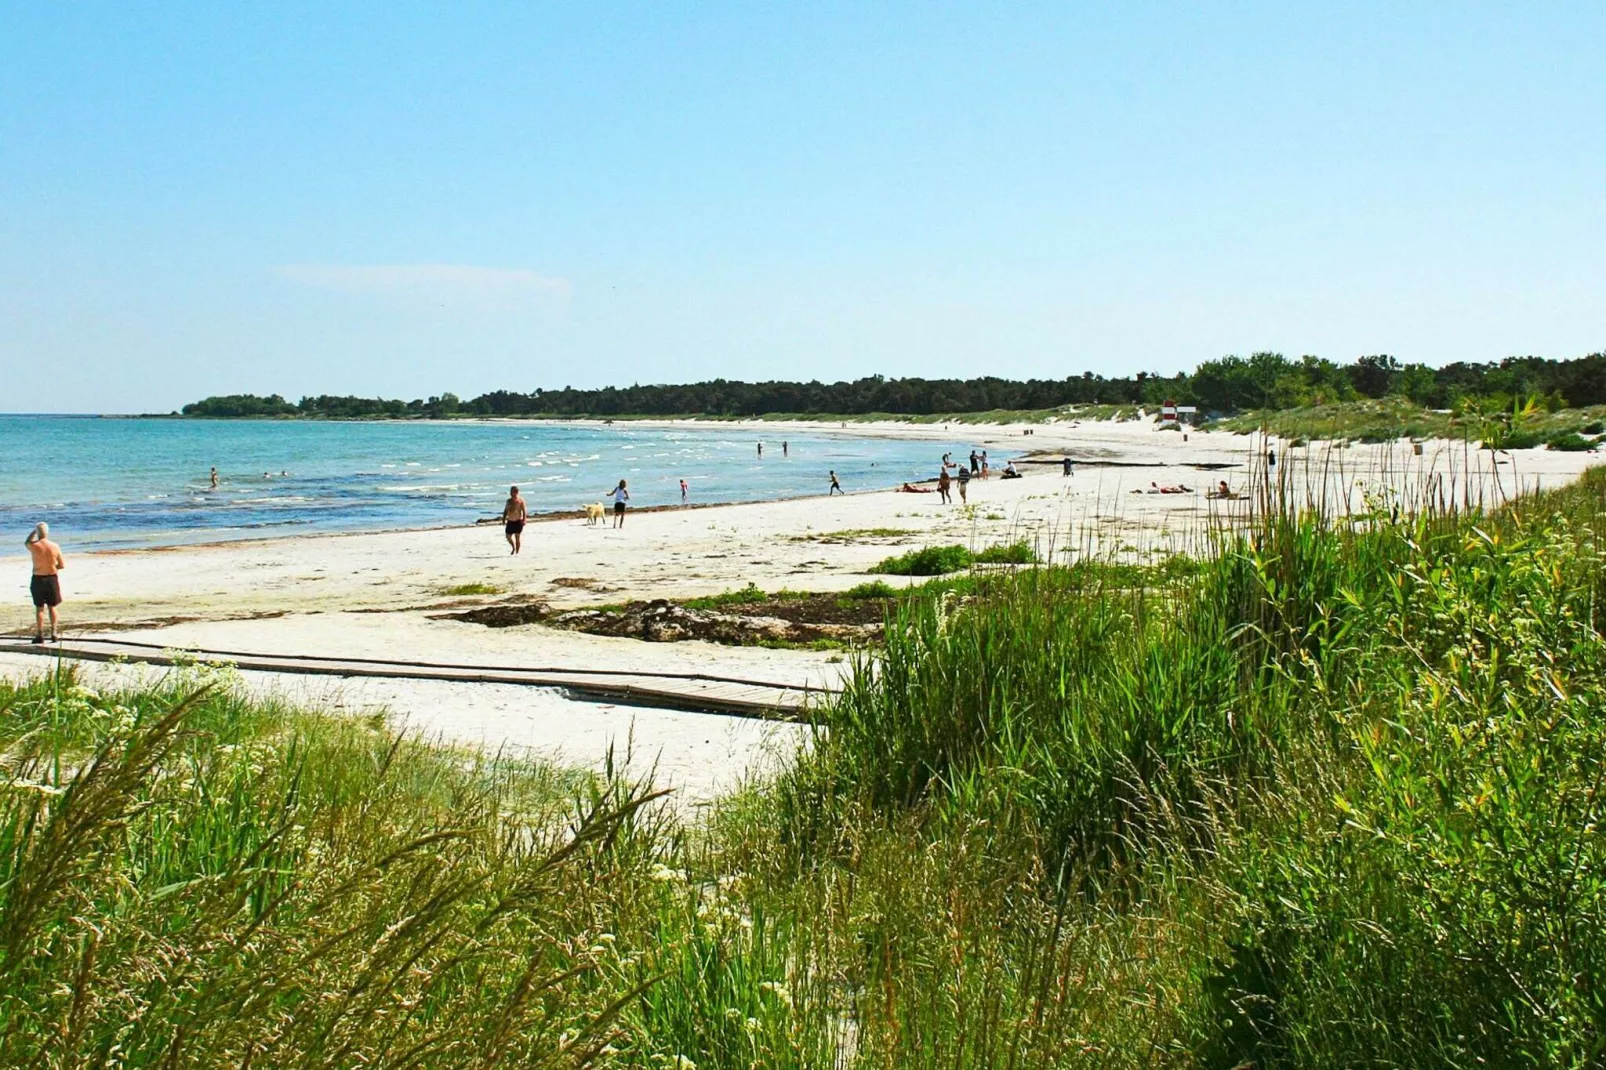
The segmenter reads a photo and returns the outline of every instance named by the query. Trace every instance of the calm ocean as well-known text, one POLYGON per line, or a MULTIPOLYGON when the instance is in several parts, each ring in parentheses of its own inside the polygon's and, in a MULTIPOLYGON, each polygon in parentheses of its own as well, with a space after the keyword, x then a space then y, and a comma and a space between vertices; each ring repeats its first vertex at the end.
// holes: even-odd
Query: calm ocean
POLYGON ((635 506, 679 503, 678 479, 689 481, 693 503, 769 500, 822 493, 834 468, 846 489, 880 488, 936 475, 943 452, 968 453, 969 444, 788 433, 790 457, 781 457, 781 435, 764 435, 764 459, 757 459, 755 433, 722 428, 657 430, 624 423, 610 427, 412 422, 195 421, 0 415, 0 554, 22 553, 21 541, 33 523, 46 519, 58 537, 79 549, 136 547, 308 533, 466 524, 499 513, 508 485, 519 484, 533 512, 571 510, 602 497, 621 478, 628 479, 635 506), (207 474, 215 465, 222 485, 210 491, 207 474))

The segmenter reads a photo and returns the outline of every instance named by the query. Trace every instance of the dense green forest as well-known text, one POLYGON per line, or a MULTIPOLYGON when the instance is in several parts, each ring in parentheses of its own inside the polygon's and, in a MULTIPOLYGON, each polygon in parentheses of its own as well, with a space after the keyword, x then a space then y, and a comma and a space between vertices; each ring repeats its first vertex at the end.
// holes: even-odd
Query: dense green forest
POLYGON ((770 414, 910 415, 1039 409, 1086 404, 1158 404, 1169 399, 1215 413, 1324 404, 1397 395, 1428 408, 1447 408, 1466 398, 1537 399, 1549 409, 1606 404, 1606 351, 1573 360, 1515 357, 1495 363, 1452 363, 1439 368, 1401 363, 1391 356, 1363 356, 1347 366, 1309 355, 1296 360, 1265 352, 1204 362, 1192 372, 1169 377, 1141 372, 1132 377, 1108 378, 1088 372, 1060 380, 868 378, 831 384, 776 381, 753 383, 718 380, 682 385, 634 385, 626 388, 535 390, 529 394, 498 390, 465 401, 450 393, 413 401, 321 395, 291 403, 281 396, 234 395, 211 397, 183 406, 182 415, 201 417, 437 418, 452 416, 756 416, 770 414))

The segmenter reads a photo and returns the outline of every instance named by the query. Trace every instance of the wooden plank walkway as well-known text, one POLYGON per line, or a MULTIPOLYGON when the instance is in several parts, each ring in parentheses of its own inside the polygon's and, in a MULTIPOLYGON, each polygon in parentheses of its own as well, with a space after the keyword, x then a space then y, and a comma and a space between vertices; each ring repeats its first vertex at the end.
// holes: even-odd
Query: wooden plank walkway
POLYGON ((800 720, 807 705, 835 696, 832 690, 707 674, 422 662, 360 658, 320 657, 202 649, 190 650, 115 639, 81 638, 37 646, 24 640, 0 639, 0 652, 103 662, 122 661, 165 666, 198 662, 227 663, 241 670, 334 676, 508 684, 559 689, 577 698, 762 719, 800 720))

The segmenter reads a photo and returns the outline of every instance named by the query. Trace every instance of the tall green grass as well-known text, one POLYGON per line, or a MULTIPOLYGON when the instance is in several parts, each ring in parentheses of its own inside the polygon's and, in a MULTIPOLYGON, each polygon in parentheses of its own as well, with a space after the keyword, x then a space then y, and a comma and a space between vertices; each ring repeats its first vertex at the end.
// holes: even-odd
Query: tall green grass
MULTIPOLYGON (((10 1066, 357 1066, 588 1065, 602 1059, 660 1066, 703 1037, 659 1021, 708 967, 705 948, 720 946, 728 969, 762 953, 686 913, 687 880, 657 878, 678 837, 652 790, 616 777, 584 778, 525 761, 452 750, 393 734, 378 723, 326 718, 243 698, 228 682, 187 674, 150 690, 96 693, 67 671, 23 686, 0 685, 5 779, 0 785, 0 1063, 10 1066)), ((754 1011, 764 1043, 776 1015, 754 1011)))
POLYGON ((771 887, 862 882, 868 858, 887 888, 842 902, 819 939, 862 916, 888 919, 891 899, 907 914, 875 939, 914 950, 892 994, 862 1000, 860 1041, 902 1064, 1072 1061, 1076 1050, 1113 1062, 1195 1061, 1210 1065, 1592 1065, 1606 1033, 1606 848, 1599 831, 1606 752, 1606 649, 1601 636, 1606 595, 1606 481, 1597 470, 1576 486, 1487 513, 1425 502, 1420 510, 1328 519, 1270 508, 1163 589, 1113 583, 1114 569, 1041 570, 1015 577, 969 607, 911 603, 901 608, 882 657, 858 673, 805 757, 762 800, 778 830, 745 864, 770 873, 771 887), (977 859, 971 871, 925 866, 957 853, 977 859), (961 990, 989 997, 956 1015, 961 990), (1052 1037, 1018 1025, 1057 1021, 1052 1037))

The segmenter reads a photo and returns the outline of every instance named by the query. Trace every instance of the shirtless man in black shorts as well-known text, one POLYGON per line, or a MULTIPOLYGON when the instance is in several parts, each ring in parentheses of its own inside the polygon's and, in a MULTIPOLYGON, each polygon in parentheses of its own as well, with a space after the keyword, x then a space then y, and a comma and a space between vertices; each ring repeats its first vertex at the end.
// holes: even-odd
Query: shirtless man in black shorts
POLYGON ((521 497, 517 486, 511 486, 510 494, 502 513, 505 529, 505 536, 510 548, 510 553, 516 555, 521 551, 521 538, 527 514, 525 502, 521 497))
POLYGON ((32 563, 31 595, 36 611, 36 634, 32 643, 41 644, 45 643, 44 626, 47 610, 51 625, 51 641, 59 639, 59 617, 58 610, 61 600, 58 572, 65 566, 58 544, 49 539, 48 525, 40 521, 25 541, 32 563))

